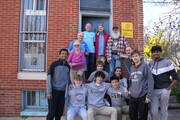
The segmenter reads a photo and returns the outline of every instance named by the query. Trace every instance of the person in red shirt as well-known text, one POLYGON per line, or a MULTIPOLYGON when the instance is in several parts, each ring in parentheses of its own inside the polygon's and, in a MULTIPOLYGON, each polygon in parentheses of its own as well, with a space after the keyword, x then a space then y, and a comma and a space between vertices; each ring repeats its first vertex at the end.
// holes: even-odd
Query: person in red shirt
POLYGON ((106 68, 107 64, 108 66, 106 59, 106 49, 108 40, 110 36, 110 35, 104 32, 104 26, 101 24, 99 24, 98 27, 98 33, 96 34, 95 41, 95 53, 96 59, 100 60, 104 62, 106 66, 105 66, 105 70, 108 72, 107 66, 106 68))

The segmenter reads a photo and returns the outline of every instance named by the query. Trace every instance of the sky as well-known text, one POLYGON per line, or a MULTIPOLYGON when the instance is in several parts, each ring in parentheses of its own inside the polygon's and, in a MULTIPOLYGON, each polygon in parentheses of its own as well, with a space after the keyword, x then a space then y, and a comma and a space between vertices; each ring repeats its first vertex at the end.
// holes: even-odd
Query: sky
POLYGON ((167 14, 170 10, 171 12, 172 6, 163 5, 159 6, 161 5, 157 5, 150 3, 144 3, 144 26, 147 27, 152 27, 154 23, 154 22, 158 22, 159 20, 159 18, 165 18, 163 17, 168 15, 167 14))

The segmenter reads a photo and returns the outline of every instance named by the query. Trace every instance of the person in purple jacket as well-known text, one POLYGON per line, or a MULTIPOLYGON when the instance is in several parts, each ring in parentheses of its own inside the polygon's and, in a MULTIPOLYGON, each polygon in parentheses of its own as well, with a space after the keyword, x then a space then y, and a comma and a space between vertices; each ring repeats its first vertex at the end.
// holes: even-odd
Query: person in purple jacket
POLYGON ((84 75, 85 67, 85 60, 84 51, 80 50, 80 43, 79 41, 75 41, 74 44, 74 50, 70 52, 70 54, 67 61, 68 61, 68 62, 70 66, 70 75, 71 81, 73 84, 73 79, 75 75, 79 75, 82 76, 84 75))

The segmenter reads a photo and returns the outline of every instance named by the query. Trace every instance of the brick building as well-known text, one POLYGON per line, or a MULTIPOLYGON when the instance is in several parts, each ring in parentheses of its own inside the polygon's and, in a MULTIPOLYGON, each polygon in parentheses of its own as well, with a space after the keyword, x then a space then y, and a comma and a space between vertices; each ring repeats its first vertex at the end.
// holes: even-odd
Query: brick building
POLYGON ((47 105, 45 90, 46 74, 48 68, 52 61, 58 58, 58 51, 60 48, 67 47, 70 40, 76 39, 76 35, 78 31, 84 30, 84 27, 87 22, 91 23, 93 28, 92 30, 96 32, 97 30, 97 25, 101 23, 104 24, 106 32, 110 33, 112 26, 121 26, 122 22, 127 22, 133 25, 132 35, 127 39, 131 46, 142 51, 143 49, 143 4, 142 0, 0 0, 0 72, 0 116, 12 116, 29 115, 33 116, 46 115, 47 105))

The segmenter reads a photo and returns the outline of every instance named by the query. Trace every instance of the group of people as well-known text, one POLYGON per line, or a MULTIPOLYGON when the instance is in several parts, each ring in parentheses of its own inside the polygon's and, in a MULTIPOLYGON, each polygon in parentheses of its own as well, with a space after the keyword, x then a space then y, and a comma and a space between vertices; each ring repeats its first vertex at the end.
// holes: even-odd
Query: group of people
POLYGON ((128 47, 128 43, 124 37, 120 35, 119 28, 115 26, 113 27, 111 36, 104 31, 104 28, 102 24, 98 25, 98 33, 96 34, 93 32, 91 32, 91 25, 89 22, 85 27, 86 31, 84 32, 79 32, 77 35, 77 39, 79 40, 75 40, 71 41, 68 47, 68 51, 70 52, 70 56, 68 59, 69 64, 70 62, 71 70, 71 81, 72 81, 74 74, 78 74, 82 75, 84 73, 85 78, 88 79, 89 75, 95 70, 95 67, 96 61, 100 60, 104 62, 105 66, 105 71, 110 72, 110 76, 112 76, 112 74, 115 68, 121 66, 120 57, 120 56, 124 54, 127 47, 128 47))
POLYGON ((47 85, 48 111, 47 120, 59 120, 63 114, 65 104, 67 105, 66 112, 67 120, 74 120, 76 116, 80 116, 84 120, 95 120, 96 115, 109 115, 112 120, 121 120, 123 114, 129 114, 131 120, 147 120, 149 106, 150 104, 150 110, 151 120, 167 120, 168 112, 168 103, 171 90, 178 80, 177 74, 170 60, 161 57, 162 50, 161 46, 153 46, 151 50, 154 59, 148 64, 144 62, 139 51, 137 50, 132 50, 125 38, 121 36, 118 27, 113 27, 111 36, 104 32, 103 24, 98 25, 98 33, 91 32, 91 24, 87 23, 85 29, 86 27, 86 32, 80 32, 77 36, 78 40, 71 41, 67 49, 61 49, 59 52, 59 59, 51 64, 49 71, 48 70, 47 85), (128 76, 126 79, 123 75, 124 71, 121 66, 121 62, 124 62, 128 76), (122 56, 124 60, 119 60, 122 56), (107 69, 107 65, 109 65, 109 70, 107 69), (95 63, 96 65, 96 71, 95 68, 95 63), (172 77, 172 80, 169 78, 172 77))

